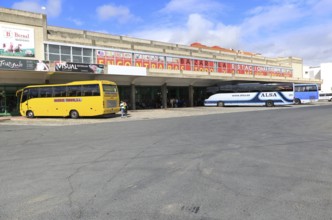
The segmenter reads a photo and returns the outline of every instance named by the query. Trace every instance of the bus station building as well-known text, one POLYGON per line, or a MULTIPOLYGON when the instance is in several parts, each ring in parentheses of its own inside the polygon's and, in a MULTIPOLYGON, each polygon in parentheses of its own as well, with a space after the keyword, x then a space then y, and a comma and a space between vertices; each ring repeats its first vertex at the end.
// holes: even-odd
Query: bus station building
POLYGON ((128 102, 130 109, 155 108, 165 108, 170 107, 170 100, 177 100, 177 107, 190 107, 202 105, 206 95, 206 88, 221 83, 244 82, 269 82, 320 83, 320 79, 303 78, 303 63, 301 58, 293 57, 285 57, 269 58, 255 53, 223 48, 218 46, 207 46, 195 41, 190 45, 183 45, 116 35, 52 26, 47 25, 47 16, 42 14, 4 8, 0 8, 0 115, 13 115, 18 113, 17 99, 14 92, 27 85, 42 84, 64 83, 81 80, 108 80, 116 82, 119 88, 121 99, 128 102))

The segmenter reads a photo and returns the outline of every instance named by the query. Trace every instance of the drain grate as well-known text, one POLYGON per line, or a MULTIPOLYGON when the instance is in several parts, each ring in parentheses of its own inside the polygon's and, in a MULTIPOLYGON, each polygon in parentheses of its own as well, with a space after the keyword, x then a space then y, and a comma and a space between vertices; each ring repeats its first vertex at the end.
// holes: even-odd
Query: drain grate
POLYGON ((186 211, 191 212, 197 214, 200 208, 199 206, 193 206, 195 205, 191 206, 182 206, 181 209, 182 211, 186 211))

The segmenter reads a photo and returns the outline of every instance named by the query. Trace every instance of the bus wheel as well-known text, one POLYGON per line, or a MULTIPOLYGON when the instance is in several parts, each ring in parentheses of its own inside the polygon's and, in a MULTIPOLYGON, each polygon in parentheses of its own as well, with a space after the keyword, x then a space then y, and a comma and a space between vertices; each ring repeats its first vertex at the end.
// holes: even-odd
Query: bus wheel
POLYGON ((270 100, 268 101, 266 101, 266 107, 273 107, 274 106, 274 102, 270 100))
POLYGON ((70 118, 75 119, 77 119, 79 116, 78 112, 75 110, 71 110, 70 113, 70 118))
POLYGON ((297 98, 294 100, 295 105, 296 104, 297 105, 301 104, 301 100, 297 98))
POLYGON ((224 107, 224 102, 218 102, 217 105, 219 107, 224 107))
POLYGON ((34 118, 34 114, 33 111, 30 110, 26 112, 26 117, 29 118, 34 118))

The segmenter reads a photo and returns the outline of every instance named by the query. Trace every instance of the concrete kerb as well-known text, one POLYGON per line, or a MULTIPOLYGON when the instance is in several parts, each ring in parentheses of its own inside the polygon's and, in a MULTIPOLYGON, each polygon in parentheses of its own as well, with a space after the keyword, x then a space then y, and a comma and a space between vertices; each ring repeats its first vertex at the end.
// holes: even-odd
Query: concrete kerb
POLYGON ((7 121, 11 120, 11 117, 0 117, 0 122, 7 121))

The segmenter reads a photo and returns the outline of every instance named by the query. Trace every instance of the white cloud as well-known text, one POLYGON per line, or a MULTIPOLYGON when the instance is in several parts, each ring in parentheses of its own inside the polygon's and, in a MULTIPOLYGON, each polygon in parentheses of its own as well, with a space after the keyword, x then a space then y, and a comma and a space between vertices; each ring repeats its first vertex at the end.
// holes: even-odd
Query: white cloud
POLYGON ((56 17, 60 15, 62 7, 62 0, 49 0, 44 3, 46 4, 41 4, 39 0, 25 0, 27 1, 22 1, 13 3, 12 8, 20 10, 28 11, 38 13, 45 13, 49 16, 52 17, 56 17))
POLYGON ((73 23, 77 26, 81 26, 85 23, 84 22, 78 19, 73 18, 69 17, 67 20, 73 23))
POLYGON ((289 4, 284 5, 277 5, 265 7, 257 7, 250 11, 248 17, 244 19, 241 29, 245 30, 245 34, 255 35, 266 32, 278 32, 281 30, 280 26, 288 26, 292 23, 297 21, 307 14, 304 10, 303 12, 293 5, 289 4))
MULTIPOLYGON (((266 55, 274 57, 277 56, 294 56, 299 57, 303 59, 304 64, 309 65, 318 65, 323 62, 332 62, 332 37, 330 31, 332 27, 332 21, 330 24, 318 25, 299 28, 287 33, 282 34, 277 37, 270 37, 263 42, 270 42, 269 46, 263 48, 266 55)), ((254 46, 259 45, 258 41, 254 46)))
POLYGON ((190 13, 188 14, 195 13, 199 13, 216 11, 221 10, 224 6, 220 3, 218 1, 212 0, 204 0, 206 1, 198 0, 172 0, 160 11, 164 12, 169 13, 177 12, 175 13, 190 13))
MULTIPOLYGON (((332 41, 330 31, 332 27, 332 23, 331 19, 326 19, 327 12, 321 13, 317 13, 318 8, 324 8, 332 5, 330 1, 323 0, 321 1, 310 1, 292 0, 287 1, 283 4, 278 3, 274 5, 253 10, 240 26, 242 31, 241 38, 242 47, 246 47, 248 51, 259 52, 266 56, 272 57, 293 56, 299 57, 303 59, 304 64, 309 65, 318 65, 322 62, 332 62, 332 41)), ((331 7, 328 8, 329 12, 331 13, 331 7)))
POLYGON ((330 0, 319 0, 321 1, 317 1, 313 2, 311 6, 314 13, 319 13, 320 15, 331 14, 332 5, 332 1, 330 0))
POLYGON ((60 15, 62 7, 62 0, 48 0, 46 4, 46 7, 47 15, 51 17, 56 17, 60 15))
MULTIPOLYGON (((214 17, 206 16, 206 13, 193 13, 181 16, 185 18, 185 23, 181 24, 174 20, 171 21, 167 20, 168 23, 159 24, 157 28, 148 27, 141 31, 131 33, 132 36, 147 39, 189 45, 194 42, 199 42, 208 46, 220 46, 226 48, 230 48, 258 53, 268 57, 286 57, 291 56, 303 58, 304 65, 318 65, 322 62, 332 62, 332 35, 330 30, 332 29, 332 20, 330 16, 332 11, 332 1, 328 0, 283 0, 279 0, 265 6, 259 6, 250 10, 246 13, 237 15, 243 17, 242 21, 235 25, 230 25, 218 20, 214 17), (320 10, 325 13, 317 13, 320 10)), ((173 16, 172 12, 179 13, 181 9, 194 5, 193 7, 184 12, 191 10, 204 11, 207 7, 201 6, 199 1, 194 0, 172 0, 161 12, 169 11, 168 18, 173 16)))
POLYGON ((12 5, 12 8, 16 9, 21 10, 32 12, 41 13, 42 11, 42 6, 37 3, 39 2, 31 1, 23 1, 21 2, 17 2, 12 5))
POLYGON ((122 6, 117 6, 110 4, 106 5, 104 5, 97 8, 97 15, 100 20, 105 21, 112 19, 116 20, 120 23, 125 23, 129 21, 136 20, 138 19, 130 12, 129 8, 122 6))
POLYGON ((219 45, 225 46, 228 48, 235 48, 238 44, 240 31, 238 27, 232 26, 227 26, 221 23, 215 24, 205 18, 199 14, 191 14, 188 18, 186 23, 184 26, 178 25, 173 26, 175 27, 152 29, 148 28, 142 31, 132 33, 131 35, 136 37, 143 38, 147 38, 153 40, 175 43, 189 45, 192 43, 197 42, 211 46, 215 46, 219 45))

